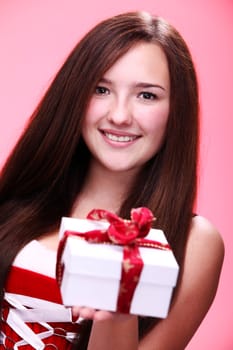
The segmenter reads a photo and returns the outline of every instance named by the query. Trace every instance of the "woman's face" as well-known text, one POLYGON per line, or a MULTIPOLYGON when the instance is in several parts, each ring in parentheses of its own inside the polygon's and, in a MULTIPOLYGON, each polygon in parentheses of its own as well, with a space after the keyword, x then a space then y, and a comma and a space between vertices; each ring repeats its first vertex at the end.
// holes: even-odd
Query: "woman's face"
POLYGON ((93 164, 104 167, 112 171, 121 171, 138 170, 151 158, 157 153, 163 141, 167 123, 169 111, 170 81, 167 60, 165 55, 161 48, 157 45, 152 43, 140 43, 132 48, 115 63, 104 75, 97 85, 90 101, 84 121, 82 130, 82 134, 86 144, 93 156, 93 164))

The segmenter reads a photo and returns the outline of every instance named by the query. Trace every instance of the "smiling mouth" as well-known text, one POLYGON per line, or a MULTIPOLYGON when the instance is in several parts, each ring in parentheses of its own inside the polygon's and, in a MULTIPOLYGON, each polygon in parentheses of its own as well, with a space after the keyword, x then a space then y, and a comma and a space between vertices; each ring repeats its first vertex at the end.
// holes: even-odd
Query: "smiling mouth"
POLYGON ((134 141, 137 137, 138 136, 121 135, 120 136, 106 132, 103 132, 104 135, 110 140, 116 142, 130 142, 134 141))

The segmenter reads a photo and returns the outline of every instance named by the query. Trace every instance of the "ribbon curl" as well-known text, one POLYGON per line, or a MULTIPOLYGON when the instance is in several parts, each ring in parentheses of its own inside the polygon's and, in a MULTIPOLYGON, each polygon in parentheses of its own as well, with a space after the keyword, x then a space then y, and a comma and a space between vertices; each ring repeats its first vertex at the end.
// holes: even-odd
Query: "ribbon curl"
POLYGON ((87 215, 87 219, 94 220, 106 220, 110 224, 106 230, 92 230, 84 233, 80 233, 71 231, 66 231, 60 244, 58 250, 58 255, 56 271, 58 282, 60 285, 62 279, 63 269, 60 262, 67 238, 70 236, 76 236, 81 237, 90 243, 108 243, 123 246, 123 257, 121 269, 121 277, 118 296, 116 311, 123 313, 129 313, 133 296, 143 268, 143 261, 140 254, 139 247, 145 247, 157 249, 170 250, 169 244, 164 244, 160 242, 143 238, 149 233, 153 221, 155 219, 151 211, 145 207, 142 207, 131 210, 131 220, 125 220, 108 211, 100 209, 94 209, 87 215))

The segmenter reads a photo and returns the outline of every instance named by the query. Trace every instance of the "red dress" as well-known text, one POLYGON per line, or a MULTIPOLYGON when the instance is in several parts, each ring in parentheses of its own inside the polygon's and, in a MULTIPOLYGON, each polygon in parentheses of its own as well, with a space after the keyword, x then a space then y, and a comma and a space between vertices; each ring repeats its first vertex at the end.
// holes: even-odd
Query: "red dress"
POLYGON ((1 325, 0 338, 0 349, 32 350, 33 349, 40 350, 44 349, 49 350, 67 350, 71 348, 75 335, 80 334, 81 328, 80 320, 72 320, 71 309, 62 305, 61 295, 55 278, 56 252, 48 249, 38 242, 34 240, 24 247, 17 256, 12 266, 5 288, 5 293, 3 315, 3 321, 1 325))

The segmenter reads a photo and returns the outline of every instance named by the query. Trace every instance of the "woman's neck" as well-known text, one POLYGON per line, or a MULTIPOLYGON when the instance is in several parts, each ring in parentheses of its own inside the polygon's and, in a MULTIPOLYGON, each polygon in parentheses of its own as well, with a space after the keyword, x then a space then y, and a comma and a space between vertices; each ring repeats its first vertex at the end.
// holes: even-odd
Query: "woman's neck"
POLYGON ((92 165, 87 176, 84 186, 75 203, 72 214, 72 217, 85 218, 89 211, 93 209, 105 209, 114 212, 118 212, 123 202, 126 197, 132 183, 133 179, 135 175, 130 172, 126 173, 114 172, 96 165, 92 165))

